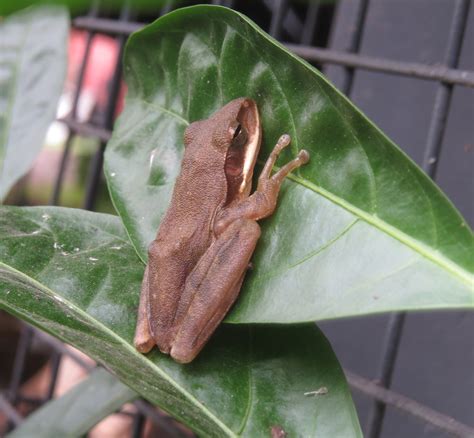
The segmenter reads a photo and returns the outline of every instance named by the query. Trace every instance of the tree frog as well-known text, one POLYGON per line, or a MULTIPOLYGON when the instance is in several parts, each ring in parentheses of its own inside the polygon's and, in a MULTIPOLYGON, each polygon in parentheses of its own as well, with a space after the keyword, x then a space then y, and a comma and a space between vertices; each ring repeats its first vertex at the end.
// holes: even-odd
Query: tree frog
POLYGON ((279 154, 290 142, 290 136, 286 134, 281 136, 266 162, 259 177, 256 191, 251 195, 252 176, 260 146, 262 131, 257 104, 250 98, 238 98, 225 105, 208 119, 195 122, 188 126, 184 135, 185 150, 180 172, 175 184, 170 204, 156 235, 148 250, 148 261, 143 278, 134 343, 139 352, 148 353, 155 345, 179 363, 188 363, 196 357, 231 307, 237 297, 261 232, 257 221, 274 213, 281 184, 289 172, 308 162, 309 153, 302 149, 296 157, 272 175, 272 169, 279 154))

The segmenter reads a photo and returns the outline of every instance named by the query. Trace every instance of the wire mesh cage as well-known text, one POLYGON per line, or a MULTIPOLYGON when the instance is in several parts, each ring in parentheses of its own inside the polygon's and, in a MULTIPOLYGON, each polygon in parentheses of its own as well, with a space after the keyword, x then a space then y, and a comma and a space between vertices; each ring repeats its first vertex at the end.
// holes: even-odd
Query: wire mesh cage
MULTIPOLYGON (((285 44, 290 50, 322 70, 351 99, 366 106, 367 113, 377 119, 376 106, 371 107, 364 98, 368 81, 375 81, 379 78, 401 78, 432 87, 430 93, 428 123, 418 128, 424 144, 413 153, 429 176, 436 180, 443 158, 446 162, 451 150, 447 138, 455 90, 467 94, 469 110, 462 115, 465 125, 472 122, 472 89, 474 85, 474 64, 469 56, 469 32, 473 33, 474 22, 469 0, 440 1, 434 6, 423 0, 415 7, 427 14, 436 14, 446 36, 442 45, 433 50, 433 57, 424 63, 422 57, 405 56, 403 46, 398 55, 380 56, 390 45, 400 46, 375 27, 389 26, 388 14, 395 7, 402 18, 411 15, 414 2, 404 1, 397 2, 361 0, 332 2, 312 1, 266 0, 250 2, 229 0, 211 2, 233 8, 246 14, 271 35, 285 44)), ((59 206, 68 166, 77 136, 95 139, 94 150, 87 168, 82 203, 83 209, 94 210, 104 185, 102 169, 104 153, 123 94, 121 58, 128 35, 156 17, 178 7, 171 2, 154 13, 141 14, 132 7, 124 6, 118 14, 103 8, 97 1, 86 15, 77 16, 72 19, 73 28, 84 32, 83 51, 78 64, 71 109, 61 120, 70 130, 57 167, 49 203, 59 206), (108 79, 106 96, 102 103, 86 121, 80 115, 79 107, 87 72, 93 61, 94 42, 103 35, 113 39, 116 53, 111 75, 108 79)), ((364 394, 364 402, 358 397, 360 420, 367 438, 399 436, 401 430, 413 436, 474 436, 474 430, 469 424, 469 408, 458 415, 454 412, 443 412, 443 403, 438 410, 425 405, 423 392, 413 397, 391 388, 395 374, 408 375, 410 370, 397 368, 397 356, 404 337, 411 336, 416 327, 405 328, 407 317, 406 313, 397 313, 376 322, 378 329, 384 331, 383 337, 378 331, 379 343, 374 343, 371 353, 362 362, 376 357, 377 366, 367 365, 365 377, 346 369, 346 376, 355 394, 364 394), (404 413, 404 418, 416 418, 415 427, 407 420, 406 428, 398 429, 393 422, 386 426, 384 420, 392 408, 404 413)), ((8 420, 2 433, 12 430, 24 420, 24 414, 42 405, 53 397, 60 365, 67 357, 89 373, 93 367, 72 349, 31 327, 22 324, 9 367, 11 371, 0 397, 0 410, 8 420), (49 362, 47 386, 40 397, 33 398, 22 394, 21 385, 30 374, 29 367, 40 344, 49 362)), ((161 436, 193 436, 176 422, 144 400, 134 402, 134 409, 122 408, 120 414, 132 418, 131 434, 135 437, 144 436, 146 421, 154 423, 161 436)), ((462 347, 467 345, 471 359, 464 363, 464 372, 470 379, 463 388, 453 388, 462 404, 472 405, 472 336, 460 334, 462 347)), ((467 216, 472 215, 471 189, 466 193, 462 186, 472 186, 468 172, 446 188, 453 193, 463 191, 463 196, 454 198, 467 216)), ((350 321, 342 328, 331 322, 329 330, 341 348, 364 340, 347 340, 347 333, 341 333, 351 325, 350 321)), ((403 133, 397 133, 397 124, 390 125, 390 115, 379 121, 403 141, 403 133)), ((455 163, 444 165, 442 185, 446 180, 445 173, 456 172, 455 163)), ((391 102, 392 112, 405 112, 406 108, 396 107, 397 102, 391 102)), ((473 319, 458 311, 454 324, 465 318, 473 319)), ((423 35, 424 27, 421 23, 412 33, 423 35)), ((349 360, 341 360, 344 366, 351 367, 353 363, 349 360)), ((445 388, 453 377, 445 374, 445 388)), ((434 351, 438 348, 435 343, 426 348, 434 351)), ((422 361, 419 357, 410 357, 411 362, 422 361)), ((449 351, 437 351, 441 355, 450 355, 449 351)), ((195 3, 180 2, 179 7, 195 3)), ((420 316, 412 315, 412 323, 420 316)))

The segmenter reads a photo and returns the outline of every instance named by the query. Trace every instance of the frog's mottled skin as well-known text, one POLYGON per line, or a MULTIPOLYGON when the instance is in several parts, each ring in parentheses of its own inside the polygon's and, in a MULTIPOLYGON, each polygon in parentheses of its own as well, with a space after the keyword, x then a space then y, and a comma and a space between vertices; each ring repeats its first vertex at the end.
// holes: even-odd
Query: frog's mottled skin
POLYGON ((201 350, 236 299, 260 233, 260 228, 256 221, 273 213, 282 181, 289 172, 307 162, 310 155, 302 150, 295 159, 271 176, 271 171, 279 152, 291 142, 288 135, 282 135, 270 156, 259 178, 257 190, 250 196, 253 170, 261 142, 261 129, 257 106, 250 98, 240 98, 230 102, 206 120, 192 123, 186 130, 184 138, 185 151, 180 174, 176 182, 169 208, 160 225, 156 238, 150 245, 148 263, 143 280, 135 339, 135 345, 138 351, 146 353, 156 344, 161 351, 170 354, 177 362, 186 363, 192 361, 201 350))

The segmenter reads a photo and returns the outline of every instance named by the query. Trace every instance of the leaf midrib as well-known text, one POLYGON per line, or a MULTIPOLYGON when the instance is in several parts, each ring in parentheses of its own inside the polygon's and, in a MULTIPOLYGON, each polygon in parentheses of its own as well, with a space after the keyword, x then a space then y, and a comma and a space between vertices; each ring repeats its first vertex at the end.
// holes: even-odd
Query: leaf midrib
POLYGON ((472 282, 472 274, 461 267, 459 265, 443 255, 434 253, 435 249, 427 245, 412 237, 374 215, 372 215, 359 208, 306 179, 290 174, 287 178, 319 194, 339 206, 350 212, 366 222, 382 231, 386 234, 402 243, 449 272, 460 279, 464 283, 469 286, 472 282))
POLYGON ((193 404, 204 414, 218 426, 228 436, 234 438, 238 436, 206 407, 201 403, 191 394, 186 390, 178 385, 175 381, 153 362, 144 358, 118 335, 106 326, 96 319, 92 318, 89 314, 69 300, 66 299, 38 281, 22 272, 0 261, 0 267, 25 280, 54 300, 58 297, 61 302, 67 305, 71 312, 77 314, 84 319, 90 321, 92 326, 96 326, 98 330, 101 330, 116 340, 130 355, 135 356, 138 360, 143 362, 155 370, 155 372, 159 375, 193 404))

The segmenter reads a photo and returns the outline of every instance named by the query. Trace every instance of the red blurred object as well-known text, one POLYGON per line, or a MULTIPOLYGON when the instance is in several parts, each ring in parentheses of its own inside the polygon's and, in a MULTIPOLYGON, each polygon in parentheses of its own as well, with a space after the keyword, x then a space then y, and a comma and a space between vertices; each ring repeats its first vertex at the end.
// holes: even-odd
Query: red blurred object
MULTIPOLYGON (((84 79, 81 90, 81 94, 86 93, 93 96, 95 105, 101 110, 105 109, 107 103, 108 93, 108 86, 116 68, 116 63, 119 52, 119 45, 115 39, 104 35, 95 35, 93 38, 85 72, 84 79)), ((68 53, 69 57, 66 85, 67 90, 74 90, 77 83, 77 79, 86 48, 87 32, 73 29, 70 34, 68 53)), ((123 108, 123 102, 126 90, 125 84, 122 82, 118 98, 115 114, 117 116, 123 108)))
MULTIPOLYGON (((94 111, 104 112, 108 103, 110 84, 114 74, 120 50, 119 45, 114 38, 98 34, 93 36, 78 100, 75 116, 76 121, 84 123, 90 121, 94 111)), ((59 168, 61 160, 63 147, 68 137, 69 133, 67 126, 59 122, 53 122, 49 129, 45 142, 50 147, 44 148, 37 158, 28 176, 28 185, 31 190, 28 194, 30 204, 41 204, 47 201, 50 188, 41 191, 39 188, 51 185, 54 177, 50 170, 59 168)), ((68 44, 68 65, 65 86, 58 105, 57 115, 59 119, 69 116, 71 112, 79 74, 85 54, 88 32, 73 29, 70 33, 68 44)), ((69 158, 63 178, 64 185, 70 187, 80 184, 78 159, 75 155, 69 158)), ((122 80, 115 109, 115 118, 122 111, 127 88, 122 80)), ((80 202, 66 197, 61 198, 64 205, 80 207, 80 202)))

